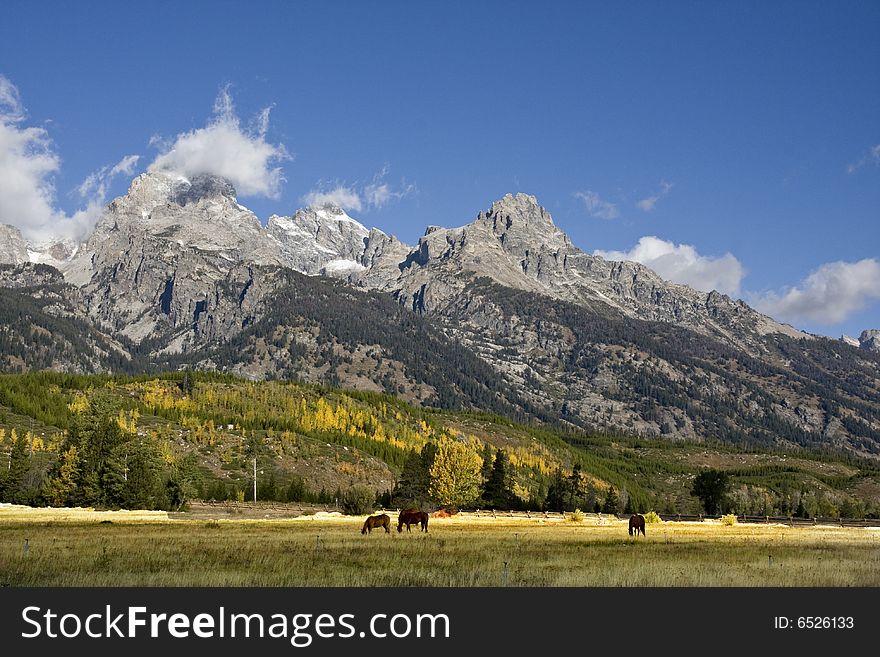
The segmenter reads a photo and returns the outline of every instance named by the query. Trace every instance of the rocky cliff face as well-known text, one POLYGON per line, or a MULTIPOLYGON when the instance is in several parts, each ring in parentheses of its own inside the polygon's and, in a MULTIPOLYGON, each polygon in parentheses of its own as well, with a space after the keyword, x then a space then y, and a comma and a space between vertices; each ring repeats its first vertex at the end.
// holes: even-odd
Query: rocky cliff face
POLYGON ((0 264, 5 264, 18 265, 29 261, 27 245, 20 232, 16 227, 3 224, 0 224, 0 264))
POLYGON ((231 185, 221 180, 205 176, 191 181, 163 173, 148 173, 135 178, 127 195, 111 202, 82 251, 64 268, 67 280, 82 287, 89 317, 103 328, 118 333, 136 343, 148 338, 167 337, 170 342, 178 341, 195 326, 216 298, 218 287, 234 268, 247 261, 281 266, 282 260, 279 244, 267 235, 256 216, 237 202, 231 185))
POLYGON ((861 333, 859 339, 859 346, 862 348, 877 352, 880 352, 880 330, 876 329, 869 329, 871 330, 866 330, 861 333))
POLYGON ((369 232, 364 226, 350 217, 340 208, 332 206, 300 209, 291 217, 272 216, 267 223, 268 233, 280 243, 286 265, 305 274, 317 274, 328 265, 330 273, 352 271, 363 269, 362 260, 369 232))

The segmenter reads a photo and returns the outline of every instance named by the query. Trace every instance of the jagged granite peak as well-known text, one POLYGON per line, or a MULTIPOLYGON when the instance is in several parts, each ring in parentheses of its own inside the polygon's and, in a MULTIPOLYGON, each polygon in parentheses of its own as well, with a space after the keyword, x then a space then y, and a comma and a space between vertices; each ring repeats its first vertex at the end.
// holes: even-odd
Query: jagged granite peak
MULTIPOLYGON (((362 260, 370 230, 352 218, 339 206, 329 205, 301 208, 291 217, 272 215, 267 224, 268 232, 280 245, 285 264, 295 270, 308 274, 317 274, 329 263, 343 264, 347 261, 352 265, 341 269, 363 268, 362 260)), ((331 266, 331 270, 336 271, 341 268, 331 266)))
POLYGON ((291 218, 274 215, 269 219, 267 226, 268 233, 279 243, 285 264, 293 269, 310 275, 319 274, 339 278, 356 279, 368 269, 373 269, 376 277, 385 279, 397 277, 397 263, 405 259, 411 248, 377 228, 368 229, 338 206, 327 204, 322 206, 301 208, 291 218))
POLYGON ((383 279, 369 272, 358 278, 361 283, 394 293, 400 302, 419 312, 439 312, 474 279, 487 278, 504 286, 537 293, 599 310, 604 309, 638 319, 675 323, 720 338, 723 342, 753 351, 763 335, 772 331, 802 338, 804 334, 758 313, 741 301, 716 292, 707 293, 666 281, 649 268, 638 263, 609 261, 586 253, 574 246, 568 236, 554 224, 551 215, 529 194, 509 194, 494 203, 471 223, 457 228, 429 227, 416 246, 399 265, 400 273, 396 279, 383 279))
POLYGON ((128 193, 109 204, 80 255, 65 268, 65 279, 83 288, 89 314, 101 327, 118 332, 136 342, 170 331, 192 326, 199 314, 207 311, 216 286, 239 264, 284 265, 279 244, 264 229, 255 215, 236 201, 233 187, 224 180, 209 176, 198 176, 191 180, 167 172, 153 171, 138 176, 132 183, 128 193))
POLYGON ((551 215, 539 204, 535 196, 519 193, 515 195, 508 194, 493 203, 488 211, 479 215, 477 221, 490 222, 492 231, 504 245, 506 251, 524 256, 536 248, 555 249, 571 246, 569 237, 553 223, 551 215))
POLYGON ((854 337, 845 335, 840 335, 842 336, 838 339, 842 342, 850 346, 856 347, 856 348, 860 347, 860 340, 854 337))
POLYGON ((86 250, 93 253, 100 251, 105 243, 146 236, 167 242, 172 242, 183 248, 209 252, 234 262, 253 261, 268 264, 280 264, 280 251, 276 243, 267 236, 258 218, 249 210, 237 202, 233 186, 225 180, 212 176, 197 176, 191 180, 170 173, 153 171, 140 175, 133 181, 127 194, 112 201, 98 223, 86 246, 86 250))
POLYGON ((28 246, 19 229, 13 226, 4 224, 0 224, 0 264, 7 264, 18 265, 29 261, 28 246))
POLYGON ((204 199, 218 197, 223 197, 236 201, 236 192, 234 186, 227 179, 209 175, 200 175, 188 180, 179 180, 173 187, 173 200, 183 206, 204 199))
POLYGON ((859 345, 861 348, 873 351, 880 352, 880 329, 869 329, 862 332, 859 337, 859 345))

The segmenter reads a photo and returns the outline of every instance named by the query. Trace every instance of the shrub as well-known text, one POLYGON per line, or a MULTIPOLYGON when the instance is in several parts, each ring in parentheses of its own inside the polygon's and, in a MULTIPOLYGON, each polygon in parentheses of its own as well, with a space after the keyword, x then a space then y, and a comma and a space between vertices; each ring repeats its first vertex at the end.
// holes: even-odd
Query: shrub
POLYGON ((737 524, 737 518, 735 514, 722 515, 720 520, 722 525, 727 526, 731 526, 737 524))
POLYGON ((644 516, 646 524, 654 524, 663 522, 660 516, 654 511, 650 511, 644 516))
POLYGON ((342 495, 340 501, 343 512, 348 515, 362 515, 370 513, 373 509, 376 497, 375 491, 368 487, 364 486, 353 486, 345 491, 342 495))
POLYGON ((582 522, 585 517, 584 513, 579 509, 575 509, 568 517, 568 520, 575 522, 582 522))

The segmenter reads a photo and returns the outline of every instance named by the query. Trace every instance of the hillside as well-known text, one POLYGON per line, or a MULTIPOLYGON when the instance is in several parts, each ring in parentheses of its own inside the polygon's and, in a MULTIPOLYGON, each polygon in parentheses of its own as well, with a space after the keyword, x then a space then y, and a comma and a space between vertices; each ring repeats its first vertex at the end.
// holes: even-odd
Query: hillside
MULTIPOLYGON (((722 443, 666 442, 584 432, 561 425, 539 427, 514 423, 501 417, 418 407, 384 394, 340 390, 289 382, 251 382, 223 375, 177 373, 152 377, 78 376, 48 373, 0 376, 0 447, 11 463, 1 485, 5 501, 46 503, 53 494, 67 501, 86 501, 90 485, 106 506, 123 506, 126 499, 166 509, 189 499, 234 499, 252 496, 253 459, 257 459, 257 498, 334 502, 354 487, 365 486, 383 496, 389 506, 401 505, 419 484, 416 475, 420 462, 434 447, 453 444, 488 477, 497 448, 506 454, 505 486, 511 494, 510 504, 530 508, 604 508, 611 493, 616 512, 631 510, 694 513, 700 502, 689 494, 694 475, 708 467, 726 470, 731 476, 729 509, 748 514, 862 515, 880 513, 880 470, 871 461, 798 447, 781 451, 772 447, 736 448, 722 443), (102 469, 88 470, 98 457, 102 469), (131 488, 141 483, 148 491, 131 488)), ((427 506, 440 504, 429 495, 422 500, 427 506)))

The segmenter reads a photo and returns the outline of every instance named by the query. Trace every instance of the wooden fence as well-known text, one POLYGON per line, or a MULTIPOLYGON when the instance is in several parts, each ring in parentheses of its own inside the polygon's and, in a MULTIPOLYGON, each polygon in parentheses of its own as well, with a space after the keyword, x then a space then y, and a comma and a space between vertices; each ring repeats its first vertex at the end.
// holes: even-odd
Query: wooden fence
MULTIPOLYGON (((836 518, 828 517, 804 518, 789 516, 766 516, 736 515, 738 523, 779 524, 802 527, 820 525, 831 525, 843 527, 880 527, 880 518, 836 518)), ((342 510, 333 504, 318 504, 267 502, 200 501, 193 504, 198 507, 207 507, 216 509, 279 512, 288 511, 301 514, 313 513, 321 511, 330 512, 342 510)), ((456 514, 462 517, 492 518, 546 519, 563 520, 572 514, 568 512, 544 511, 521 511, 486 509, 465 509, 456 514)), ((722 516, 701 514, 659 514, 662 520, 668 522, 701 522, 707 520, 719 520, 722 516)), ((598 522, 626 519, 626 516, 600 513, 583 513, 584 518, 598 522)), ((381 509, 377 511, 396 515, 400 509, 381 509)))
MULTIPOLYGON (((880 518, 836 518, 828 517, 804 518, 789 516, 762 516, 736 515, 737 521, 741 523, 784 524, 791 526, 801 526, 832 525, 844 527, 880 527, 880 518)), ((491 518, 529 518, 564 519, 572 515, 567 512, 520 511, 475 509, 460 511, 466 517, 491 518)), ((692 514, 659 514, 662 520, 668 522, 701 522, 707 520, 719 520, 721 515, 692 514)), ((627 516, 620 516, 609 514, 584 513, 584 518, 598 521, 627 519, 627 516)))

